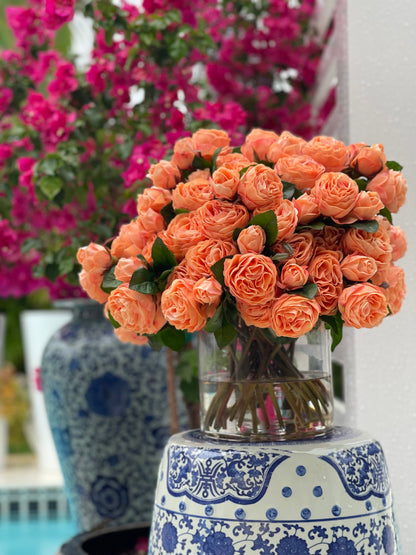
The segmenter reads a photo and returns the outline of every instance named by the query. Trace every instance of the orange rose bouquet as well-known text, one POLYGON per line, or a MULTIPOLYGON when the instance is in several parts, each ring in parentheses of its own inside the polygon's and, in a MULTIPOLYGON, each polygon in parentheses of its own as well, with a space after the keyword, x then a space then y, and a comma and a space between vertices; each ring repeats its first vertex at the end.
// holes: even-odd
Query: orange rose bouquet
MULTIPOLYGON (((240 147, 233 147, 225 131, 203 128, 191 136, 177 141, 171 158, 153 165, 148 175, 153 184, 138 197, 138 217, 121 227, 118 235, 106 246, 91 244, 79 250, 78 259, 82 266, 80 281, 89 296, 106 305, 106 311, 120 340, 179 349, 184 346, 186 333, 204 330, 214 336, 220 349, 227 348, 233 352, 235 373, 244 367, 242 383, 237 386, 233 380, 216 392, 206 414, 205 426, 220 430, 230 418, 242 423, 245 411, 253 410, 253 398, 263 423, 273 420, 282 424, 282 410, 267 386, 253 388, 251 382, 276 376, 289 378, 301 375, 291 356, 296 340, 322 324, 331 330, 333 347, 341 340, 343 326, 372 328, 399 310, 405 293, 404 272, 395 263, 406 251, 404 232, 392 223, 392 216, 405 201, 406 183, 398 163, 387 161, 382 145, 346 144, 333 138, 319 135, 308 142, 285 131, 280 135, 255 128, 240 147)), ((286 400, 301 420, 308 411, 321 413, 326 410, 326 391, 318 379, 287 390, 286 400)))

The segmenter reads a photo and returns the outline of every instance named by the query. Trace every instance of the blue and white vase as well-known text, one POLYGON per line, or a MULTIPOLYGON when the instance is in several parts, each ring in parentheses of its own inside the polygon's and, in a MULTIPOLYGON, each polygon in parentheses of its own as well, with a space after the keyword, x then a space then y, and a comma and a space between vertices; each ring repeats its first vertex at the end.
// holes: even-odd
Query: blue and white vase
POLYGON ((380 444, 365 434, 348 428, 338 428, 326 437, 300 441, 267 443, 234 442, 210 439, 198 432, 188 432, 172 436, 167 447, 161 464, 156 494, 149 555, 171 554, 208 555, 268 554, 273 555, 396 555, 400 554, 393 510, 391 487, 385 459, 380 444))
POLYGON ((170 416, 167 400, 166 351, 156 352, 149 347, 122 343, 116 337, 111 323, 104 317, 102 306, 90 301, 74 301, 72 320, 55 334, 49 342, 44 352, 41 369, 42 381, 48 418, 63 474, 71 511, 81 532, 103 524, 118 525, 131 522, 150 523, 158 466, 165 445, 170 435, 170 416))

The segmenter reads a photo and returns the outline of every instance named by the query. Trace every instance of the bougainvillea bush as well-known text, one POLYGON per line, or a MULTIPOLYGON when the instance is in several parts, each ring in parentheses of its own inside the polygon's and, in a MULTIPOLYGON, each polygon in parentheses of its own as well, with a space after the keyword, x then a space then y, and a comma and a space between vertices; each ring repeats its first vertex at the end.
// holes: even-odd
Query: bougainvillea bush
POLYGON ((9 7, 5 13, 16 40, 14 49, 0 52, 0 200, 1 296, 21 296, 46 285, 52 297, 75 295, 78 269, 75 254, 80 245, 110 237, 135 214, 136 195, 151 183, 147 177, 151 164, 167 155, 179 138, 189 136, 200 127, 222 127, 238 143, 250 126, 266 122, 278 131, 285 127, 306 137, 310 134, 308 93, 314 78, 320 52, 308 27, 315 3, 309 0, 291 9, 285 1, 255 2, 171 2, 144 0, 141 10, 125 2, 117 7, 107 0, 82 3, 85 14, 94 20, 95 40, 90 62, 85 68, 78 68, 75 60, 60 53, 54 46, 57 29, 72 19, 76 6, 73 0, 30 0, 25 6, 9 7))

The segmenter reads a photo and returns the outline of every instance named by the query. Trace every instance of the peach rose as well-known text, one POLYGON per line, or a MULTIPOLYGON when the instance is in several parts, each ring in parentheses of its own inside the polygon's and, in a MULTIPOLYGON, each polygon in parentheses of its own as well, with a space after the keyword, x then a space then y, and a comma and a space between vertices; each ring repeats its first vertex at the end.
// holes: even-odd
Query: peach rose
POLYGON ((229 200, 233 200, 237 193, 239 183, 240 179, 238 170, 229 169, 225 167, 221 167, 213 173, 211 181, 211 186, 216 198, 229 200))
POLYGON ((403 269, 392 264, 387 269, 377 274, 372 280, 376 285, 380 285, 381 290, 385 296, 387 304, 392 314, 396 314, 400 309, 406 293, 405 278, 403 269))
POLYGON ((309 223, 315 219, 320 216, 320 210, 317 202, 314 196, 307 193, 305 193, 298 198, 292 200, 293 204, 297 211, 298 215, 298 222, 301 226, 309 223))
POLYGON ((169 287, 162 292, 161 305, 164 316, 169 323, 176 328, 182 330, 186 330, 191 333, 196 331, 200 331, 206 324, 207 318, 203 313, 198 302, 195 297, 193 288, 195 284, 193 280, 185 278, 180 278, 173 281, 169 287))
POLYGON ((349 287, 345 288, 341 294, 338 302, 338 306, 343 320, 346 325, 356 328, 372 328, 380 324, 381 322, 388 313, 387 302, 382 290, 378 287, 369 283, 359 283, 349 287))
POLYGON ((358 195, 355 205, 351 213, 356 219, 361 220, 373 220, 380 210, 384 208, 383 204, 378 193, 374 192, 361 191, 358 195))
POLYGON ((192 140, 194 148, 205 159, 210 160, 212 156, 219 147, 224 148, 228 147, 230 143, 230 139, 227 133, 223 130, 211 129, 200 129, 192 135, 192 140))
POLYGON ((343 142, 327 136, 316 136, 302 147, 302 153, 311 157, 317 162, 325 166, 327 172, 339 172, 346 167, 348 159, 347 149, 343 142))
POLYGON ((140 268, 145 268, 146 266, 143 261, 139 260, 137 257, 130 257, 128 258, 123 258, 119 259, 115 268, 114 274, 116 279, 123 282, 129 282, 133 273, 140 268))
POLYGON ((133 220, 129 223, 121 226, 119 234, 113 241, 111 247, 111 254, 117 258, 128 258, 141 253, 146 243, 155 235, 153 233, 145 231, 141 222, 137 220, 133 220))
POLYGON ((404 203, 406 199, 407 185, 406 180, 401 172, 390 170, 384 170, 378 174, 371 180, 367 186, 367 191, 374 191, 378 193, 384 206, 393 213, 397 213, 400 208, 404 203))
POLYGON ((350 165, 351 161, 356 157, 358 153, 362 148, 367 146, 367 144, 363 142, 358 142, 360 143, 354 143, 347 146, 347 164, 350 165))
POLYGON ((217 158, 217 168, 223 167, 224 168, 240 171, 240 170, 249 166, 252 162, 240 153, 232 153, 222 154, 221 152, 217 158))
POLYGON ((238 193, 242 201, 247 208, 251 210, 257 209, 263 211, 273 209, 278 206, 283 199, 283 186, 281 181, 274 170, 262 164, 258 164, 248 169, 240 181, 238 188, 238 193))
POLYGON ((269 148, 267 152, 266 159, 271 162, 275 163, 281 158, 287 156, 291 156, 298 155, 302 154, 302 149, 306 142, 305 140, 287 131, 283 131, 278 140, 272 143, 269 148))
POLYGON ((247 304, 237 301, 236 305, 239 313, 241 317, 247 326, 251 326, 252 325, 258 328, 270 328, 272 323, 271 317, 272 313, 272 302, 265 305, 251 305, 247 304))
POLYGON ((241 152, 248 160, 257 162, 261 160, 266 160, 268 150, 271 144, 279 139, 279 137, 274 131, 267 131, 260 129, 254 129, 245 137, 245 141, 241 148, 241 152))
POLYGON ((318 286, 318 292, 315 298, 321 308, 321 313, 327 315, 333 314, 336 310, 339 296, 343 287, 343 277, 339 261, 337 255, 330 251, 324 251, 313 257, 308 267, 310 280, 318 286))
POLYGON ((170 273, 167 279, 167 285, 165 286, 169 287, 175 279, 188 278, 192 279, 188 272, 186 261, 184 258, 170 273))
POLYGON ((324 250, 336 251, 341 248, 341 242, 343 237, 345 233, 345 230, 341 228, 326 225, 322 230, 313 231, 313 233, 315 244, 315 254, 319 249, 319 251, 324 250))
POLYGON ((298 155, 280 158, 275 165, 275 170, 281 179, 295 185, 298 190, 310 189, 315 185, 315 181, 325 172, 325 167, 310 157, 305 155, 298 155))
POLYGON ((190 181, 197 179, 202 179, 206 181, 209 181, 211 174, 210 170, 207 168, 205 169, 198 169, 190 173, 187 180, 190 181))
POLYGON ((360 176, 371 177, 380 172, 385 166, 386 162, 386 158, 383 145, 380 144, 376 144, 371 147, 365 146, 359 150, 357 154, 351 162, 350 165, 360 176))
POLYGON ((208 278, 200 278, 195 284, 193 290, 194 296, 197 302, 200 303, 202 312, 204 313, 206 317, 213 317, 217 308, 220 303, 223 290, 221 284, 212 276, 208 278))
POLYGON ((301 266, 297 264, 294 261, 290 260, 284 264, 281 270, 279 286, 283 289, 290 290, 299 289, 303 287, 308 281, 309 273, 306 266, 301 266))
POLYGON ((150 167, 148 176, 152 181, 154 186, 166 189, 170 189, 174 188, 181 177, 180 171, 176 165, 166 160, 163 160, 150 167))
POLYGON ((295 231, 296 227, 298 223, 298 215, 297 210, 293 202, 287 199, 283 199, 277 208, 274 209, 277 221, 278 231, 277 240, 281 241, 290 239, 293 235, 295 231))
POLYGON ((138 195, 137 202, 137 211, 139 215, 144 214, 151 208, 154 212, 160 213, 161 209, 171 202, 172 195, 170 191, 159 187, 152 186, 144 189, 143 193, 138 195))
POLYGON ((179 169, 184 170, 189 169, 192 165, 193 159, 197 153, 194 146, 192 139, 188 137, 177 140, 174 146, 174 153, 172 158, 171 163, 177 166, 179 169))
POLYGON ((315 299, 308 299, 302 296, 293 294, 283 294, 275 301, 272 307, 272 328, 278 337, 288 337, 297 338, 313 329, 317 322, 320 314, 320 308, 315 299))
POLYGON ((201 206, 206 202, 215 198, 209 180, 198 178, 190 181, 179 183, 172 192, 172 196, 173 208, 175 209, 195 210, 201 206))
POLYGON ((367 281, 373 277, 377 271, 377 262, 371 257, 360 255, 356 255, 349 255, 344 258, 341 263, 341 270, 346 279, 353 281, 363 282, 367 281))
POLYGON ((230 259, 226 259, 224 265, 224 281, 231 293, 237 300, 249 305, 253 305, 266 304, 274 298, 276 293, 277 271, 273 261, 268 257, 258 254, 237 254, 230 259))
MULTIPOLYGON (((289 255, 288 259, 292 259, 300 266, 306 265, 312 257, 314 250, 314 242, 312 233, 308 232, 301 232, 296 234, 285 242, 290 248, 292 252, 289 255)), ((272 245, 272 250, 276 253, 286 253, 288 252, 282 242, 278 241, 272 245)))
POLYGON ((404 231, 400 227, 396 226, 391 226, 390 231, 390 241, 392 248, 392 262, 396 261, 403 257, 406 252, 407 248, 407 244, 406 237, 404 231))
POLYGON ((321 213, 325 216, 337 219, 341 219, 348 215, 354 207, 358 196, 359 191, 357 183, 345 174, 337 172, 330 172, 322 175, 317 181, 311 193, 315 198, 318 204, 321 213))
POLYGON ((206 238, 201 227, 200 221, 195 212, 190 213, 183 213, 176 216, 169 224, 166 230, 159 233, 160 237, 175 256, 178 262, 183 259, 188 249, 206 238))
POLYGON ((141 227, 142 231, 149 234, 157 233, 165 228, 165 221, 161 214, 150 208, 147 211, 139 215, 136 220, 137 225, 141 227))
POLYGON ((112 265, 112 258, 109 249, 96 243, 91 242, 89 245, 78 249, 77 258, 83 269, 90 273, 94 273, 101 274, 112 265))
POLYGON ((250 218, 249 212, 245 206, 237 203, 233 204, 227 201, 213 200, 206 203, 198 209, 196 213, 199 220, 199 225, 201 232, 206 236, 203 238, 209 238, 218 239, 226 241, 231 241, 235 227, 244 228, 247 224, 250 218))
POLYGON ((190 278, 197 280, 203 277, 208 277, 212 275, 210 268, 213 265, 218 261, 226 256, 237 254, 237 250, 233 243, 216 239, 207 239, 190 248, 185 255, 185 259, 187 272, 190 278))
POLYGON ((129 331, 122 327, 118 328, 114 329, 115 334, 120 341, 124 343, 130 343, 138 345, 144 345, 148 343, 148 337, 140 335, 134 332, 129 331))
POLYGON ((254 253, 260 254, 263 250, 265 246, 266 240, 266 234, 262 227, 257 225, 251 225, 241 231, 238 237, 237 242, 238 247, 241 254, 254 253))
POLYGON ((109 311, 116 322, 127 331, 142 334, 153 334, 158 332, 165 324, 165 320, 161 311, 159 300, 154 296, 137 292, 129 288, 127 284, 122 284, 110 293, 107 301, 106 308, 109 311))
POLYGON ((390 243, 389 231, 380 226, 377 232, 371 233, 365 231, 352 228, 348 229, 342 240, 342 246, 345 254, 360 254, 365 256, 369 256, 375 259, 377 264, 378 270, 383 270, 390 264, 392 257, 392 247, 390 243))
POLYGON ((105 292, 101 289, 102 275, 84 270, 79 273, 79 281, 82 288, 88 295, 91 299, 95 300, 101 304, 106 302, 109 296, 109 294, 105 292))

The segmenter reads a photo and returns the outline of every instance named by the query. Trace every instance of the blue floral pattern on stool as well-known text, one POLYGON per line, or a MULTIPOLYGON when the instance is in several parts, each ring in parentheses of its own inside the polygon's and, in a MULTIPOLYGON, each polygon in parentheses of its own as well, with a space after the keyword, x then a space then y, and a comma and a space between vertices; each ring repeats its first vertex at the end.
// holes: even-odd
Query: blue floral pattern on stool
POLYGON ((230 500, 243 504, 255 502, 263 496, 268 484, 270 475, 276 467, 289 457, 285 454, 279 453, 260 453, 256 455, 232 450, 223 451, 210 449, 208 457, 205 449, 195 448, 184 448, 180 446, 170 446, 168 453, 168 462, 169 474, 167 479, 168 491, 175 496, 185 495, 197 502, 204 502, 208 497, 211 503, 219 503, 225 500, 230 500))
POLYGON ((378 519, 373 518, 366 523, 360 522, 349 525, 348 520, 342 525, 333 524, 326 527, 324 523, 299 524, 255 522, 233 522, 226 519, 204 518, 182 515, 156 507, 153 521, 152 538, 149 555, 160 555, 164 553, 179 555, 186 553, 194 555, 236 555, 254 553, 261 555, 394 555, 397 548, 389 515, 383 515, 378 519))
POLYGON ((385 497, 388 493, 390 489, 390 482, 386 462, 381 445, 377 442, 372 442, 353 448, 334 452, 321 458, 328 462, 338 473, 348 493, 355 499, 367 499, 372 495, 379 497, 385 497))

